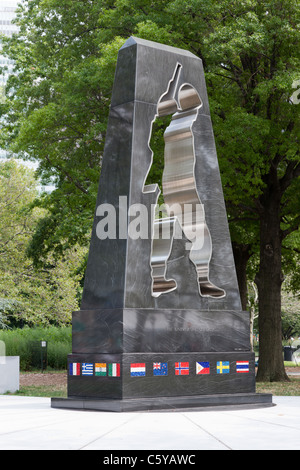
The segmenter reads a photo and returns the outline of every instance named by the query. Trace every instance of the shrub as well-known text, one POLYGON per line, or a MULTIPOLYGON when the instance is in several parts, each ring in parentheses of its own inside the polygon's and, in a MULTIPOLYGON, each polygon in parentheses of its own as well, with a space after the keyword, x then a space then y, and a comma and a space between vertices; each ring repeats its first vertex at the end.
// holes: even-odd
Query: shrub
POLYGON ((33 369, 33 342, 41 341, 43 340, 47 341, 47 362, 48 368, 55 369, 67 369, 67 355, 72 351, 72 332, 71 327, 55 327, 41 328, 43 327, 29 328, 27 327, 22 329, 0 330, 0 340, 4 342, 7 356, 20 356, 20 370, 24 371, 33 369))

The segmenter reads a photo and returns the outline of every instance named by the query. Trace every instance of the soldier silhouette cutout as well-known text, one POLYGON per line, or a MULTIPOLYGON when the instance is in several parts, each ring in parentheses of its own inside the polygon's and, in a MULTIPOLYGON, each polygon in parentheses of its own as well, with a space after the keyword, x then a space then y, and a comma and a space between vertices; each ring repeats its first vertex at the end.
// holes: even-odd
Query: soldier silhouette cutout
MULTIPOLYGON (((189 241, 189 259, 194 264, 197 274, 199 294, 204 297, 223 298, 226 294, 224 290, 214 285, 209 279, 209 265, 212 253, 212 243, 210 233, 205 220, 205 212, 197 191, 195 176, 195 159, 194 138, 192 127, 198 116, 202 103, 200 96, 192 85, 185 83, 179 86, 179 79, 183 65, 177 63, 172 79, 169 83, 167 91, 162 95, 158 103, 154 122, 157 117, 172 115, 171 121, 164 134, 164 168, 162 180, 162 186, 165 205, 168 217, 155 220, 153 224, 151 258, 150 262, 152 279, 152 296, 157 297, 164 293, 170 292, 178 288, 175 280, 166 278, 167 263, 171 252, 175 231, 175 225, 177 220, 183 233, 189 241)), ((157 200, 160 193, 157 185, 144 185, 143 192, 158 191, 157 200)), ((147 175, 148 175, 152 164, 151 162, 147 175)))

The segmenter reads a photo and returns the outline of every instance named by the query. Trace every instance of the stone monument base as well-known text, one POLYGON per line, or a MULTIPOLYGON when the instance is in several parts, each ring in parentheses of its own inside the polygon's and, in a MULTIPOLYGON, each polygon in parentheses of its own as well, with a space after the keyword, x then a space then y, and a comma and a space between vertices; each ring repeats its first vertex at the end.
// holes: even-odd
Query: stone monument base
POLYGON ((201 411, 231 409, 246 409, 275 406, 272 402, 272 395, 266 394, 229 394, 173 397, 141 398, 116 400, 108 399, 104 400, 87 398, 51 398, 51 407, 56 408, 82 410, 116 412, 159 411, 166 411, 193 410, 201 411))
POLYGON ((249 312, 227 311, 219 311, 140 309, 101 309, 97 310, 73 312, 72 353, 68 355, 68 399, 52 399, 52 407, 117 411, 123 411, 188 408, 201 408, 227 406, 268 406, 272 404, 272 396, 255 394, 255 354, 250 351, 249 328, 249 312))
POLYGON ((57 408, 86 409, 104 411, 116 411, 171 410, 192 408, 229 407, 243 407, 272 406, 272 394, 255 394, 255 360, 254 353, 245 351, 226 352, 131 353, 109 354, 79 354, 74 353, 69 355, 68 399, 52 398, 51 406, 57 408))
POLYGON ((217 352, 205 353, 201 352, 157 353, 86 354, 69 354, 68 359, 69 363, 68 380, 68 397, 75 398, 120 399, 170 397, 208 395, 244 393, 255 393, 255 360, 254 353, 241 351, 239 352, 217 352))

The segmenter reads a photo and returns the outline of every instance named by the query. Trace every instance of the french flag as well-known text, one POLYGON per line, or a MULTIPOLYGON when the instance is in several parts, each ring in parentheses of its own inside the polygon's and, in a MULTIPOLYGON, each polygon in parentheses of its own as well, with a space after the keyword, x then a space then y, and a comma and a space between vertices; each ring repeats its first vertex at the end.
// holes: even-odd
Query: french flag
POLYGON ((79 376, 80 374, 80 363, 70 363, 69 366, 69 375, 74 376, 79 376))

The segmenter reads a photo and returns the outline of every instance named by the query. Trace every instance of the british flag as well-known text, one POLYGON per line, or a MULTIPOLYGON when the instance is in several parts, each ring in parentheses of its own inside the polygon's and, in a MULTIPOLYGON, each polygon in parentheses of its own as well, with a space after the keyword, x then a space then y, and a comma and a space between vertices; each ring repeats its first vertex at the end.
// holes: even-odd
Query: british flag
POLYGON ((160 362, 156 362, 154 363, 153 364, 153 375, 155 376, 159 376, 168 375, 168 365, 169 364, 160 362))

